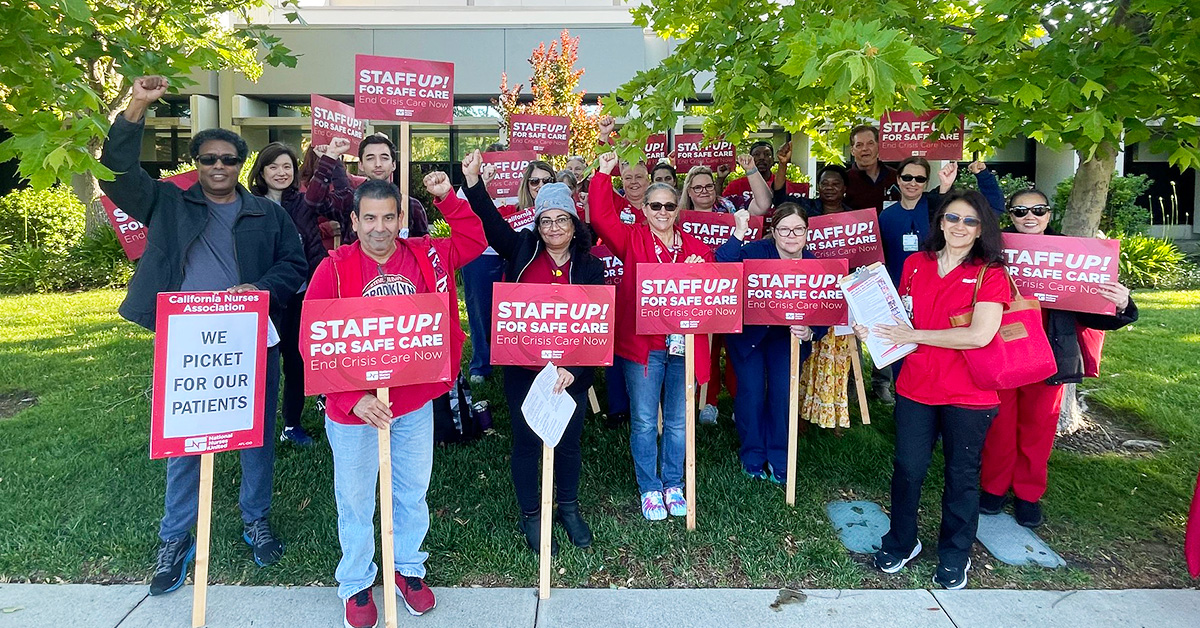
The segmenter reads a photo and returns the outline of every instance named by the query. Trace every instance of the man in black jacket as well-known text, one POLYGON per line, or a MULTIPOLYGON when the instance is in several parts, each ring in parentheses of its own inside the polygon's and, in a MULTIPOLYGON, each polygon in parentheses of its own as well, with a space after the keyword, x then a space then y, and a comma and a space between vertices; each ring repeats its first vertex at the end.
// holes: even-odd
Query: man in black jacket
MULTIPOLYGON (((152 76, 135 80, 130 106, 113 122, 100 161, 117 174, 114 180, 99 184, 106 194, 128 214, 148 227, 147 245, 119 311, 124 318, 154 331, 158 292, 226 290, 236 293, 257 290, 269 291, 272 323, 277 325, 282 307, 306 278, 306 262, 298 232, 285 210, 274 202, 254 196, 238 183, 238 174, 249 150, 244 140, 228 130, 212 129, 195 134, 189 148, 198 168, 198 182, 186 191, 154 179, 139 166, 145 110, 166 92, 168 85, 165 78, 152 76)), ((255 561, 260 567, 276 563, 283 555, 284 546, 272 533, 267 520, 271 502, 274 455, 274 419, 278 394, 280 353, 277 345, 268 349, 264 446, 241 451, 242 479, 240 502, 244 523, 243 540, 252 547, 255 561)), ((187 456, 168 459, 165 508, 159 531, 161 542, 150 590, 152 596, 174 591, 183 583, 196 546, 190 530, 196 523, 198 507, 199 457, 187 456)))

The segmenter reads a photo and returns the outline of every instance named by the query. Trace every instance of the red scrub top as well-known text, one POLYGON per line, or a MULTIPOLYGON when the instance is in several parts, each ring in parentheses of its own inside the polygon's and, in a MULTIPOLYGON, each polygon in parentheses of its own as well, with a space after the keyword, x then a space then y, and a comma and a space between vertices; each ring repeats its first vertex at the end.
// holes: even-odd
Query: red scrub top
MULTIPOLYGON (((904 364, 896 384, 897 393, 920 403, 928 405, 950 405, 971 408, 989 408, 999 405, 998 392, 981 389, 974 383, 961 350, 919 345, 917 350, 904 358, 904 364)), ((923 252, 909 256, 903 267, 899 294, 911 296, 914 329, 939 330, 951 328, 949 317, 970 310, 980 266, 973 263, 960 264, 944 277, 939 277, 937 255, 923 252)), ((1003 267, 992 267, 985 272, 977 297, 978 302, 1008 303, 1011 298, 1008 280, 1003 267)))

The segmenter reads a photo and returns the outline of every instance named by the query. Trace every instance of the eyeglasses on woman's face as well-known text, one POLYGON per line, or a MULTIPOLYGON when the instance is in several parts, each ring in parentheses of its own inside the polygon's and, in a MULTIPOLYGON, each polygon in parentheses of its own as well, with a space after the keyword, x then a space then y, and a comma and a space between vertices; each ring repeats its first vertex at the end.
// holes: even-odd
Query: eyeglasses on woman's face
POLYGON ((793 228, 785 227, 777 227, 773 229, 773 233, 786 238, 803 236, 807 231, 807 226, 798 226, 793 228))
POLYGON ((698 184, 690 186, 690 190, 695 193, 710 193, 715 191, 716 187, 712 182, 707 184, 698 184))
POLYGON ((548 230, 554 227, 561 229, 566 229, 571 224, 571 220, 569 216, 560 216, 556 218, 544 217, 538 220, 539 229, 548 230))

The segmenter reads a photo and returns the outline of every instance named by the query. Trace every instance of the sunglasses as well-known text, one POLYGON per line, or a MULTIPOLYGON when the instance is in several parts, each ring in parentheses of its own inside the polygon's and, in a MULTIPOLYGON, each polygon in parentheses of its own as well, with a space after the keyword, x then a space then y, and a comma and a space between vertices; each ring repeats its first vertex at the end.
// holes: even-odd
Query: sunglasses
POLYGON ((656 212, 664 210, 670 212, 674 212, 678 209, 678 205, 674 203, 647 202, 645 206, 656 212))
POLYGON ((222 154, 223 155, 207 154, 196 156, 196 162, 205 166, 212 166, 216 164, 218 160, 226 166, 235 166, 242 163, 242 159, 236 155, 222 154))
POLYGON ((527 183, 532 187, 536 187, 547 184, 554 183, 555 179, 554 177, 534 178, 531 177, 527 183))
POLYGON ((1028 213, 1032 213, 1036 216, 1041 217, 1049 213, 1051 210, 1050 206, 1043 204, 1037 204, 1039 205, 1027 206, 1014 206, 1009 209, 1009 213, 1018 218, 1025 217, 1028 213))
POLYGON ((919 183, 925 183, 928 181, 928 177, 919 175, 914 175, 904 174, 897 177, 904 182, 910 182, 914 180, 919 183))
POLYGON ((961 221, 965 226, 972 227, 977 227, 981 225, 981 222, 979 218, 970 216, 965 217, 952 213, 946 213, 943 217, 946 222, 950 224, 957 224, 961 221))

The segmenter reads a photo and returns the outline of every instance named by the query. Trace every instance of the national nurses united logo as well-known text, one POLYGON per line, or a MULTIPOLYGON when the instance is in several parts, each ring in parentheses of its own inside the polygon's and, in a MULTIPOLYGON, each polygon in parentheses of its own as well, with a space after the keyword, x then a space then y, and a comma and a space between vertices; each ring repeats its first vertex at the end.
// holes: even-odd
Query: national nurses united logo
POLYGON ((396 296, 416 294, 415 286, 406 276, 394 274, 384 274, 374 278, 364 286, 363 297, 396 296))

